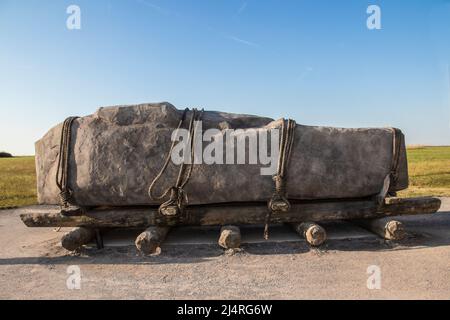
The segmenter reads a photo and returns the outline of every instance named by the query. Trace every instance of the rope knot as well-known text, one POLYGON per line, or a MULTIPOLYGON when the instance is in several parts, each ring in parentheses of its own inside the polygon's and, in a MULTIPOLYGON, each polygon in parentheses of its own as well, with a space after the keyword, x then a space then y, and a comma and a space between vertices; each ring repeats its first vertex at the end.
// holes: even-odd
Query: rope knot
POLYGON ((188 202, 188 198, 186 193, 183 188, 174 186, 170 188, 170 196, 168 200, 162 204, 159 208, 159 214, 166 216, 177 216, 184 212, 184 204, 188 202))
POLYGON ((61 190, 60 194, 59 192, 60 202, 63 207, 68 207, 68 206, 72 201, 72 197, 73 193, 71 189, 67 188, 61 190))
POLYGON ((290 202, 283 196, 278 194, 274 194, 270 200, 268 206, 270 211, 274 212, 275 213, 284 213, 289 211, 291 207, 290 202))
POLYGON ((275 183, 275 190, 268 204, 269 210, 275 213, 288 212, 290 209, 290 204, 286 197, 286 188, 285 181, 283 176, 279 174, 273 176, 273 180, 275 183))

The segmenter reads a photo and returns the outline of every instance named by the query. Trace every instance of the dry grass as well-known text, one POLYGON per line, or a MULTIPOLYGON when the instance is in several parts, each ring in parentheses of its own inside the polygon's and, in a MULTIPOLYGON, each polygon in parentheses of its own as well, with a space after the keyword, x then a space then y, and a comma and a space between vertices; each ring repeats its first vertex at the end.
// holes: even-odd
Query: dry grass
MULTIPOLYGON (((423 196, 427 195, 438 196, 450 196, 450 147, 436 147, 412 146, 408 148, 408 157, 410 180, 410 189, 400 192, 399 196, 423 196)), ((14 158, 0 158, 0 209, 36 204, 36 183, 34 157, 16 157, 14 158)))

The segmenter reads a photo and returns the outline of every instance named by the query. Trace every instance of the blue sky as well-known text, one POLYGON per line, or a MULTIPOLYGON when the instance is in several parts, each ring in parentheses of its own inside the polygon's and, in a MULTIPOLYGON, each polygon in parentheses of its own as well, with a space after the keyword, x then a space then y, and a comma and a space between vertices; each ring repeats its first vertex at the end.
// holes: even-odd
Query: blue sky
POLYGON ((180 108, 191 107, 264 115, 275 118, 292 117, 302 124, 352 127, 397 126, 405 132, 408 144, 450 145, 450 0, 371 1, 275 0, 143 0, 49 1, 0 0, 0 149, 18 154, 34 154, 34 144, 47 130, 68 116, 92 114, 99 106, 168 101, 180 108), (370 30, 366 27, 367 7, 373 3, 381 8, 381 30, 370 30), (66 28, 67 8, 72 3, 81 8, 81 30, 70 30, 66 28))

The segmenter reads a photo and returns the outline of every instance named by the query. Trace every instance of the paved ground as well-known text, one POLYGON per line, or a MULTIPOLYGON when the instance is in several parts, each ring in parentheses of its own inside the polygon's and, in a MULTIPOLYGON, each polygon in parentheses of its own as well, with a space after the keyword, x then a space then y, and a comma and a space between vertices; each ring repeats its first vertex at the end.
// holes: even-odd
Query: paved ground
POLYGON ((246 299, 357 298, 396 298, 405 299, 428 298, 450 298, 450 198, 444 199, 441 211, 433 216, 401 217, 411 235, 407 240, 400 243, 388 243, 363 230, 348 224, 335 224, 326 226, 331 239, 321 249, 311 249, 291 231, 282 227, 273 228, 270 242, 261 241, 262 228, 243 229, 243 252, 229 256, 215 245, 218 234, 216 229, 182 229, 174 231, 167 240, 159 256, 145 257, 138 256, 132 243, 139 231, 105 235, 106 249, 99 251, 89 246, 79 255, 72 255, 60 247, 59 239, 63 231, 57 232, 47 228, 26 228, 19 219, 20 209, 0 212, 0 299, 91 299, 95 298, 162 299, 203 299, 207 298, 246 299), (373 265, 379 267, 381 272, 381 289, 367 289, 368 267, 373 265), (68 289, 67 280, 73 278, 67 273, 74 271, 68 266, 78 266, 81 272, 81 289, 68 289))

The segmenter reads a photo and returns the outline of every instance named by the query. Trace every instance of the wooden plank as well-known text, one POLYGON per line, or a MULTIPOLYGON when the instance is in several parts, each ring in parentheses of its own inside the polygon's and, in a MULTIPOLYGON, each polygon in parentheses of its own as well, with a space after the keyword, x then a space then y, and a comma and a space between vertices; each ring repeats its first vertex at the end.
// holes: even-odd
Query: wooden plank
MULTIPOLYGON (((167 220, 159 215, 156 207, 107 208, 87 210, 86 215, 82 216, 62 216, 57 207, 53 209, 43 208, 25 209, 25 213, 20 216, 22 220, 28 227, 75 227, 79 226, 90 227, 140 227, 145 228, 152 225, 210 225, 263 224, 268 209, 265 203, 258 204, 191 206, 186 208, 185 215, 177 220, 173 219, 167 220)), ((441 202, 438 198, 422 197, 418 198, 395 198, 387 199, 386 204, 380 207, 373 201, 366 200, 313 202, 311 201, 292 203, 292 207, 289 212, 272 215, 271 223, 278 223, 315 222, 337 220, 370 219, 396 215, 429 214, 434 213, 439 209, 441 202)))

